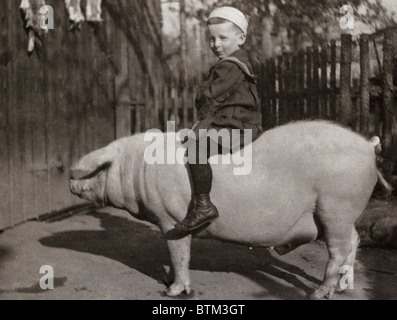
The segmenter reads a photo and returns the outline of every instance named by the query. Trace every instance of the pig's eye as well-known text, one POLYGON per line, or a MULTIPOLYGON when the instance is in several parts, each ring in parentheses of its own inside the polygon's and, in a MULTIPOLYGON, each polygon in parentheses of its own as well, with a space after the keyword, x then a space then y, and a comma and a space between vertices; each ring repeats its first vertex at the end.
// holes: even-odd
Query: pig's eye
POLYGON ((110 167, 111 163, 112 162, 107 162, 105 163, 89 174, 79 179, 80 180, 87 180, 93 178, 99 174, 103 171, 108 169, 110 167))

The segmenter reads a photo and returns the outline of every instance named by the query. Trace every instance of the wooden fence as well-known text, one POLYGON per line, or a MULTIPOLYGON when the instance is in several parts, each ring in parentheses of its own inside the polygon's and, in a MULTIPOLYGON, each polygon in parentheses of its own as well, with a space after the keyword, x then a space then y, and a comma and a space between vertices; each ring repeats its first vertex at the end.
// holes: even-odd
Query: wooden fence
MULTIPOLYGON (((103 21, 97 28, 84 22, 80 32, 69 32, 69 21, 63 1, 50 0, 45 1, 55 9, 55 30, 50 30, 44 41, 45 47, 30 57, 26 54, 27 38, 19 10, 20 1, 4 1, 0 11, 0 224, 0 230, 13 226, 24 221, 81 204, 81 200, 71 194, 68 183, 71 167, 76 160, 93 150, 103 147, 120 135, 131 135, 131 121, 125 123, 126 115, 134 105, 147 104, 144 110, 151 114, 153 106, 160 107, 158 83, 164 83, 160 41, 160 24, 155 35, 150 35, 155 29, 157 17, 150 19, 151 6, 160 6, 158 1, 128 1, 108 0, 103 3, 103 21)), ((148 119, 145 126, 158 125, 148 119)))
POLYGON ((308 119, 325 119, 339 122, 366 136, 373 134, 379 135, 382 139, 385 146, 390 147, 392 143, 393 130, 397 129, 396 122, 393 126, 393 114, 397 115, 393 107, 393 97, 394 93, 393 74, 395 59, 395 29, 389 29, 382 34, 383 38, 383 67, 380 60, 379 47, 375 48, 379 69, 381 88, 381 96, 371 95, 370 70, 370 45, 376 46, 375 38, 379 38, 380 34, 370 35, 362 35, 359 41, 357 57, 360 71, 357 78, 352 78, 353 50, 352 35, 342 35, 339 47, 335 41, 320 47, 314 47, 295 53, 284 54, 268 61, 260 66, 258 88, 263 101, 263 114, 265 127, 269 128, 292 121, 308 119))

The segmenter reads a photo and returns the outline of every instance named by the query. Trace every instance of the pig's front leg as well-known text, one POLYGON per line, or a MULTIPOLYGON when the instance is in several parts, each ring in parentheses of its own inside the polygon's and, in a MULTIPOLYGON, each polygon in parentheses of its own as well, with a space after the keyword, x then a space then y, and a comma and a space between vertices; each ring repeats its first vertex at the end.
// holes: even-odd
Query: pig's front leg
POLYGON ((190 234, 189 236, 183 238, 178 240, 167 240, 167 244, 169 249, 171 262, 171 267, 170 274, 174 277, 172 285, 167 290, 166 294, 171 297, 175 297, 185 293, 188 295, 191 293, 191 286, 189 270, 190 257, 191 241, 192 238, 190 234))

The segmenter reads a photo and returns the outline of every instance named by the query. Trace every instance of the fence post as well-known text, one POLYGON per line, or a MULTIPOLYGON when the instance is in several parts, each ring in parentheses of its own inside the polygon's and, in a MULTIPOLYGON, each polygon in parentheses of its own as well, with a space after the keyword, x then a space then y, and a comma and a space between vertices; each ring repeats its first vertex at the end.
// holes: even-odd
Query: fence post
POLYGON ((380 98, 376 98, 374 102, 374 134, 378 136, 381 136, 381 117, 380 113, 381 105, 381 100, 380 98))
POLYGON ((278 59, 277 69, 278 89, 278 125, 284 124, 284 83, 283 62, 283 56, 279 56, 278 59))
POLYGON ((312 116, 314 119, 318 119, 320 114, 319 111, 320 104, 319 103, 319 94, 320 84, 319 71, 320 67, 319 50, 317 45, 316 45, 313 51, 313 88, 312 101, 313 99, 312 106, 312 116))
POLYGON ((142 131, 142 105, 140 104, 135 104, 135 132, 133 133, 141 133, 142 131))
POLYGON ((181 100, 183 104, 183 128, 188 128, 189 124, 189 110, 191 107, 190 105, 191 101, 189 98, 189 94, 188 90, 189 82, 187 81, 183 83, 182 94, 181 100))
POLYGON ((341 123, 346 126, 351 126, 351 117, 352 107, 350 87, 351 81, 351 73, 352 51, 352 36, 349 34, 343 34, 341 44, 341 62, 340 91, 340 107, 339 114, 341 123))
POLYGON ((369 133, 369 124, 370 102, 370 93, 369 80, 370 70, 369 43, 369 39, 368 35, 362 34, 360 41, 360 57, 361 81, 360 88, 361 112, 360 123, 361 133, 366 137, 369 133))
POLYGON ((160 116, 160 107, 161 109, 160 101, 162 96, 162 92, 161 88, 162 87, 157 84, 156 84, 154 96, 153 98, 154 108, 152 124, 152 127, 161 129, 160 116))
POLYGON ((307 48, 307 54, 306 52, 307 57, 306 62, 306 118, 308 118, 312 117, 312 66, 312 52, 311 48, 307 48))
POLYGON ((298 65, 298 57, 295 53, 292 58, 291 73, 290 97, 290 102, 292 99, 291 108, 291 120, 294 121, 298 120, 298 84, 297 82, 299 70, 298 65))
POLYGON ((337 98, 336 89, 337 91, 336 82, 336 41, 332 39, 331 44, 331 65, 330 86, 330 93, 331 91, 330 98, 330 119, 332 120, 336 120, 337 115, 336 108, 336 96, 337 98))
POLYGON ((257 90, 260 98, 261 100, 261 109, 263 126, 265 127, 267 126, 266 124, 269 118, 269 113, 270 105, 268 102, 269 98, 268 81, 267 82, 269 70, 264 63, 260 63, 259 66, 257 86, 257 90))
POLYGON ((197 124, 196 123, 198 120, 198 116, 196 106, 196 97, 199 84, 199 82, 196 77, 194 80, 193 85, 191 89, 192 90, 192 94, 191 98, 193 109, 193 124, 197 124))
POLYGON ((269 65, 270 67, 269 86, 271 101, 271 126, 273 127, 278 125, 277 118, 277 106, 276 85, 276 64, 274 59, 272 58, 270 61, 269 65))
POLYGON ((284 87, 283 94, 284 98, 283 107, 283 114, 282 116, 284 123, 288 123, 290 121, 291 117, 291 85, 291 68, 290 55, 286 53, 283 54, 284 72, 284 87))
POLYGON ((303 120, 305 117, 305 108, 304 103, 305 105, 304 95, 305 83, 304 85, 305 75, 305 56, 303 51, 302 50, 298 52, 297 61, 297 91, 298 95, 297 97, 298 101, 297 112, 297 120, 303 120))
POLYGON ((384 141, 383 142, 386 149, 391 147, 392 143, 393 115, 393 105, 394 85, 393 80, 394 56, 393 31, 388 29, 385 33, 383 48, 384 53, 383 72, 383 112, 384 116, 383 137, 384 141))
POLYGON ((164 107, 163 120, 163 128, 165 132, 167 130, 167 126, 169 119, 169 114, 171 107, 170 93, 170 89, 168 85, 164 85, 163 92, 163 103, 164 107))
POLYGON ((352 108, 351 127, 355 132, 360 132, 360 120, 361 116, 360 107, 360 102, 359 83, 359 79, 355 78, 353 80, 352 101, 352 108))
POLYGON ((180 127, 179 110, 179 93, 176 85, 173 85, 172 89, 171 90, 171 96, 173 104, 173 109, 172 116, 170 120, 175 122, 175 127, 176 131, 178 131, 180 127))
POLYGON ((327 46, 326 44, 322 46, 321 57, 321 101, 320 118, 324 119, 328 119, 328 80, 327 63, 328 57, 327 50, 327 46))
POLYGON ((152 95, 153 97, 152 90, 150 80, 148 75, 145 76, 144 84, 145 88, 144 89, 144 104, 145 102, 144 109, 144 115, 143 113, 144 119, 143 128, 141 128, 141 132, 143 132, 151 128, 152 124, 152 113, 153 109, 152 100, 152 95))

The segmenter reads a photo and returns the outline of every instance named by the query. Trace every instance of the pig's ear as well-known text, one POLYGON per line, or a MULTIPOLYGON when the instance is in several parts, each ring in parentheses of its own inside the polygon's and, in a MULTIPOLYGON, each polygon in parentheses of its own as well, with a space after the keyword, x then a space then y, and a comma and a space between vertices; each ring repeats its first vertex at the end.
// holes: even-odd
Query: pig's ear
POLYGON ((84 157, 80 160, 79 160, 77 164, 72 167, 71 172, 71 178, 76 180, 92 178, 102 171, 107 169, 113 162, 113 158, 111 153, 108 149, 104 148, 93 152, 84 157))

